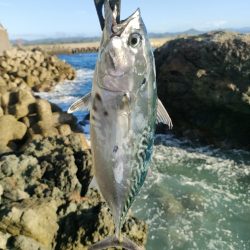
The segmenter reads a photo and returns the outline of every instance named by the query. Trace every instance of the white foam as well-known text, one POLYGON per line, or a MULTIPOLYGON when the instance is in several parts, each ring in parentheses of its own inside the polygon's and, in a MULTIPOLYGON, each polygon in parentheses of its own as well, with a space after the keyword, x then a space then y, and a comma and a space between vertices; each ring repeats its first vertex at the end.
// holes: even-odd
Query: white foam
POLYGON ((157 135, 156 140, 159 145, 155 146, 154 150, 152 167, 152 175, 149 175, 141 193, 138 197, 134 207, 137 216, 143 219, 146 219, 149 224, 149 236, 150 240, 147 246, 148 250, 158 249, 159 243, 165 246, 160 249, 250 249, 250 240, 246 237, 247 231, 250 231, 250 187, 249 183, 250 165, 250 153, 242 150, 223 150, 209 146, 203 147, 194 146, 190 141, 178 139, 171 135, 166 136, 162 135, 157 135), (139 198, 147 194, 148 196, 147 200, 139 198), (243 182, 248 180, 248 184, 243 182), (137 210, 139 207, 144 209, 137 210))
POLYGON ((90 91, 92 82, 93 76, 94 71, 89 69, 79 69, 81 70, 77 70, 77 77, 72 81, 66 81, 62 83, 56 85, 54 89, 52 91, 48 92, 44 92, 36 93, 36 95, 41 96, 39 97, 44 98, 58 105, 64 110, 66 111, 69 106, 80 97, 86 94, 87 91, 90 91))

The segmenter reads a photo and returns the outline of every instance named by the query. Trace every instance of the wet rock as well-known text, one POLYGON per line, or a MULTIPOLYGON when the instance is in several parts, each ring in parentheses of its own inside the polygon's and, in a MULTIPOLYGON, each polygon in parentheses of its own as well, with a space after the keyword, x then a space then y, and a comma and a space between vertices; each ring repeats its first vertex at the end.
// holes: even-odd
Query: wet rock
POLYGON ((235 33, 217 32, 213 32, 193 37, 180 38, 170 41, 155 51, 158 89, 159 96, 168 110, 173 120, 174 126, 174 130, 177 134, 206 143, 210 143, 222 146, 246 147, 250 147, 249 141, 246 135, 250 133, 250 108, 249 103, 250 88, 249 79, 250 73, 249 69, 250 63, 250 39, 249 35, 240 35, 235 33))
POLYGON ((201 194, 197 193, 189 193, 184 196, 183 195, 182 203, 184 207, 191 210, 195 210, 199 211, 204 209, 205 203, 204 197, 201 194))

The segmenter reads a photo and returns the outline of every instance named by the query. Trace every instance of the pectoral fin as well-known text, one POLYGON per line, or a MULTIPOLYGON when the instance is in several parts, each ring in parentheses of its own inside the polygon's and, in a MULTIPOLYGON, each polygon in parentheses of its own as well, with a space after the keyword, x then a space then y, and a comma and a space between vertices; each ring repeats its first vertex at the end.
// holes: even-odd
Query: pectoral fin
POLYGON ((70 113, 72 113, 78 111, 80 109, 85 109, 89 110, 90 105, 91 101, 91 92, 87 94, 73 103, 70 107, 67 112, 70 113))
POLYGON ((173 126, 172 121, 167 111, 163 105, 159 98, 158 97, 157 104, 157 123, 162 123, 168 125, 169 129, 172 129, 173 126))

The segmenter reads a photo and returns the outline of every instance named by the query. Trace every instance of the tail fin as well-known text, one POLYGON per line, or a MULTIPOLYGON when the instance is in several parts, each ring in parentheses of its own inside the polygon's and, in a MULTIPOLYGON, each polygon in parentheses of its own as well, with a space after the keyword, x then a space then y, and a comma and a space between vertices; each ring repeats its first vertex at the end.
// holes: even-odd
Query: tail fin
POLYGON ((109 236, 103 240, 89 247, 88 250, 99 250, 106 249, 110 247, 121 247, 128 250, 146 250, 144 249, 146 248, 137 246, 134 242, 129 239, 125 237, 122 237, 122 241, 118 241, 120 240, 116 237, 118 236, 109 236))

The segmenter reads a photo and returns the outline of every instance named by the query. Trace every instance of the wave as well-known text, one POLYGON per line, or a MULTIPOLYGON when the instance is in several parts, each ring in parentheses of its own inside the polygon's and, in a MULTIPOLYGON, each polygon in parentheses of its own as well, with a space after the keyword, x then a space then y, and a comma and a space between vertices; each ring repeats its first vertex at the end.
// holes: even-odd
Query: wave
POLYGON ((65 81, 61 84, 57 84, 53 90, 49 92, 43 92, 37 93, 35 94, 39 96, 59 105, 60 107, 64 109, 67 103, 68 107, 73 102, 78 99, 77 98, 82 96, 92 89, 91 88, 93 76, 94 71, 89 69, 81 69, 76 71, 77 75, 75 79, 71 81, 65 81))
MULTIPOLYGON (((57 84, 53 90, 49 92, 44 92, 36 93, 36 95, 58 105, 63 111, 67 111, 71 104, 75 102, 78 99, 86 94, 91 90, 94 71, 94 70, 89 69, 87 68, 83 68, 76 71, 77 75, 75 79, 71 81, 65 81, 61 84, 57 84)), ((86 111, 78 111, 80 112, 75 112, 74 114, 79 122, 83 120, 87 113, 86 111)), ((89 134, 89 124, 84 124, 86 125, 82 126, 84 133, 89 134)))
POLYGON ((151 167, 152 173, 148 177, 141 193, 138 197, 134 205, 133 209, 137 216, 145 220, 149 223, 149 239, 147 247, 148 250, 159 249, 160 245, 162 250, 171 249, 250 249, 250 241, 249 237, 250 225, 250 153, 242 150, 224 150, 207 146, 206 147, 196 146, 187 140, 181 140, 176 138, 172 135, 157 135, 151 167))

